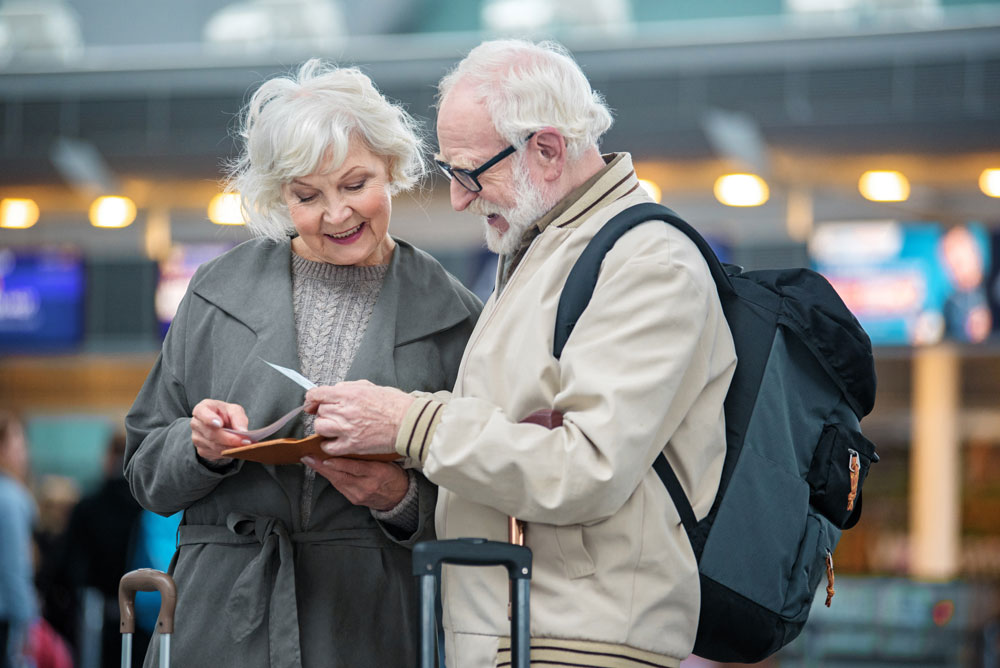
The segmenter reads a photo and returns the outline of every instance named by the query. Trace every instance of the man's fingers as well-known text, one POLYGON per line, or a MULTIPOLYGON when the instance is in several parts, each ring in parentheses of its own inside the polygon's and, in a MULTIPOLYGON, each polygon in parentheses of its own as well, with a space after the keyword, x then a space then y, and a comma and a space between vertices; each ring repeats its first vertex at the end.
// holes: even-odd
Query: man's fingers
POLYGON ((333 402, 340 396, 339 384, 335 386, 326 385, 324 386, 318 386, 307 391, 305 399, 309 403, 321 404, 333 402))
POLYGON ((320 446, 323 452, 332 457, 341 457, 353 452, 347 443, 342 441, 339 439, 330 439, 321 442, 320 446))

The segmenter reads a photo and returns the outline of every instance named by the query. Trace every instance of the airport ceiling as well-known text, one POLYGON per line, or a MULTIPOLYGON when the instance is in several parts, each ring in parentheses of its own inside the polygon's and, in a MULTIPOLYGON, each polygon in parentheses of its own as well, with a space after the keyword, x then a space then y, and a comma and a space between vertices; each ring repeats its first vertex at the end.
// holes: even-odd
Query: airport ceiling
MULTIPOLYGON (((616 122, 602 144, 609 150, 630 150, 639 160, 700 160, 714 155, 703 125, 707 109, 742 112, 754 120, 767 149, 801 155, 1000 153, 1000 22, 994 12, 990 20, 926 28, 871 29, 784 31, 751 39, 718 35, 715 40, 691 39, 678 30, 632 37, 564 40, 616 114, 616 122)), ((70 64, 57 66, 15 60, 0 69, 0 184, 59 184, 62 179, 53 162, 51 153, 59 138, 82 139, 96 147, 114 173, 145 179, 217 179, 221 163, 232 154, 234 120, 249 91, 264 79, 314 55, 363 68, 388 95, 431 123, 435 81, 482 35, 450 34, 353 38, 324 50, 285 48, 254 55, 172 46, 109 46, 89 48, 70 64)))

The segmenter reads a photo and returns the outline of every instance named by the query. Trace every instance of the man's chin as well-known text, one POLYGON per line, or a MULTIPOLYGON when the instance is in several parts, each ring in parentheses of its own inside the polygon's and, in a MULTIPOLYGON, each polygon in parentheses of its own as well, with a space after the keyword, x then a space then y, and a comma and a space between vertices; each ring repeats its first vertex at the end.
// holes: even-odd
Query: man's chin
POLYGON ((504 238, 504 234, 489 224, 486 218, 483 218, 484 237, 487 248, 492 252, 498 254, 503 254, 504 238))

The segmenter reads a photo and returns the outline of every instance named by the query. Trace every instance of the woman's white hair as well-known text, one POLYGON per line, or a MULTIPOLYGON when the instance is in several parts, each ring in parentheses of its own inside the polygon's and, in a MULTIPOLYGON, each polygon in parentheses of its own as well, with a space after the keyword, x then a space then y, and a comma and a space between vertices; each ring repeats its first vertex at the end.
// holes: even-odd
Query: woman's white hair
POLYGON ((578 157, 587 149, 597 145, 600 138, 612 125, 612 116, 601 95, 593 90, 583 72, 564 47, 552 41, 534 43, 522 40, 496 40, 483 43, 475 48, 438 83, 438 101, 443 101, 458 81, 473 83, 499 134, 512 145, 520 146, 527 135, 543 127, 550 126, 559 130, 565 138, 570 159, 578 157))
POLYGON ((318 59, 311 59, 302 65, 294 75, 276 77, 265 82, 255 91, 242 113, 239 137, 243 145, 241 155, 229 165, 227 189, 241 193, 243 211, 249 230, 257 236, 281 239, 294 229, 281 192, 282 186, 321 168, 335 170, 342 164, 353 140, 362 140, 371 151, 385 159, 388 171, 391 195, 412 188, 425 173, 424 146, 416 121, 398 105, 388 101, 375 87, 371 80, 357 68, 337 68, 318 59))

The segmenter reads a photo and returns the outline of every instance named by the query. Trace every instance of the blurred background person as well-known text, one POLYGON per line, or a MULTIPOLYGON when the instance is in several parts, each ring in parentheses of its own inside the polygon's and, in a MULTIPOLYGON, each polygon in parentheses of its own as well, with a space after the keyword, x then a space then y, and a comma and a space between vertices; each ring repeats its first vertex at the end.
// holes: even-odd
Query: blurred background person
POLYGON ((0 668, 20 668, 25 665, 23 652, 29 628, 37 615, 37 603, 33 580, 31 529, 36 516, 36 508, 26 486, 28 474, 28 452, 23 427, 19 419, 11 413, 0 410, 0 668))
POLYGON ((38 512, 32 535, 36 550, 37 572, 42 573, 48 572, 50 564, 58 552, 58 543, 68 524, 71 513, 80 500, 80 486, 74 479, 64 475, 52 473, 39 476, 36 472, 30 485, 37 506, 38 512))
MULTIPOLYGON (((126 475, 139 502, 160 515, 184 510, 172 572, 178 588, 177 617, 172 653, 177 665, 347 667, 408 665, 417 654, 417 603, 409 547, 419 538, 432 536, 435 488, 417 473, 392 463, 338 459, 275 467, 226 458, 222 451, 251 441, 224 429, 267 425, 302 404, 304 392, 261 360, 297 369, 318 385, 360 378, 409 390, 441 390, 453 386, 464 347, 481 309, 480 301, 427 254, 388 234, 393 195, 415 186, 425 169, 414 121, 399 107, 387 101, 358 69, 337 69, 311 59, 294 75, 264 82, 249 102, 241 135, 246 147, 232 174, 251 228, 259 237, 200 267, 177 311, 159 357, 127 417, 126 475)), ((312 417, 300 414, 278 434, 300 437, 312 432, 312 417)), ((147 655, 155 656, 155 637, 147 655)))
MULTIPOLYGON (((119 607, 117 599, 118 585, 122 576, 133 567, 139 516, 141 508, 133 497, 123 476, 125 434, 115 434, 109 442, 103 461, 103 478, 98 488, 83 497, 72 510, 65 531, 55 543, 54 554, 39 577, 39 585, 43 595, 43 614, 63 636, 74 643, 78 668, 120 667, 119 607)), ((138 631, 133 639, 133 658, 142 657, 149 635, 138 631)))

